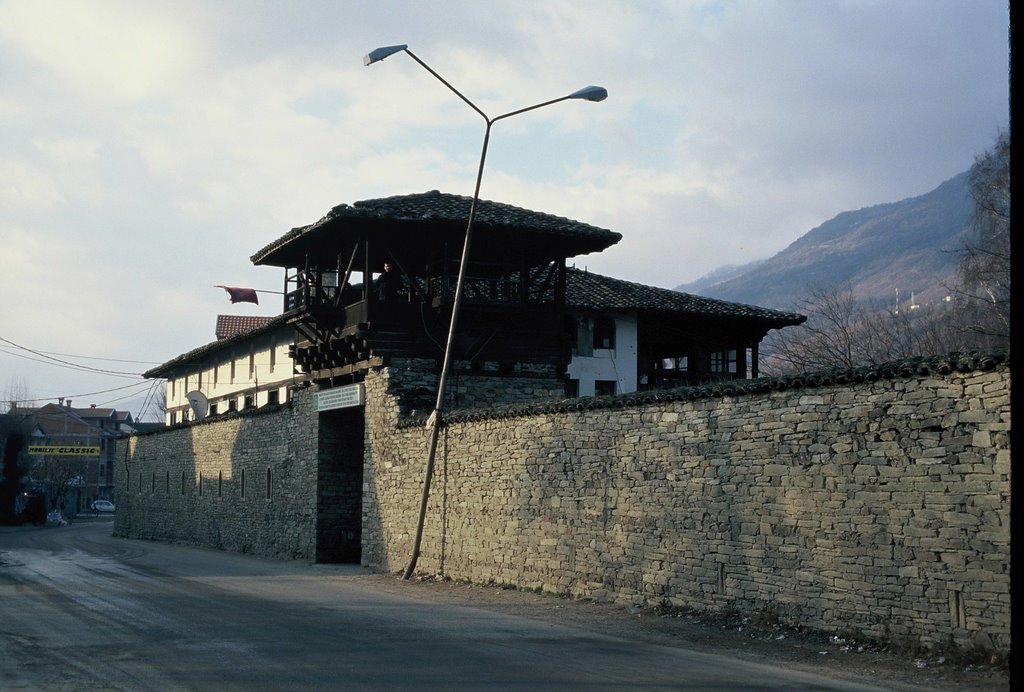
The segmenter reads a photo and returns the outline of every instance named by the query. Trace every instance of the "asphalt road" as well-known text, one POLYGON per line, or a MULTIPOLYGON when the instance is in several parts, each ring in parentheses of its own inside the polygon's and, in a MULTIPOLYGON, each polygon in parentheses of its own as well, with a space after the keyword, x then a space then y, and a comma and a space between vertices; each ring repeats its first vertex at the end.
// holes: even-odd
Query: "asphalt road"
POLYGON ((563 625, 377 591, 361 567, 274 562, 235 554, 112 537, 109 517, 64 527, 0 527, 0 690, 113 690, 522 689, 617 690, 647 688, 722 690, 854 690, 875 689, 757 663, 610 636, 563 625))

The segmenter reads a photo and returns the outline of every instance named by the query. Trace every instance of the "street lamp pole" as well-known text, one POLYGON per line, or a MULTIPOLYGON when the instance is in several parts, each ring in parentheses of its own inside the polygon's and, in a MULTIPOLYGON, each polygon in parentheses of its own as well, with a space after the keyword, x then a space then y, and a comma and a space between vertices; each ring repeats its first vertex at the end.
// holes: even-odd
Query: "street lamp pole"
POLYGON ((414 570, 419 556, 425 517, 434 467, 447 383, 463 293, 464 281, 471 244, 474 223, 491 130, 494 122, 566 100, 579 99, 596 102, 607 99, 607 91, 604 87, 588 86, 564 96, 502 114, 491 118, 457 89, 402 44, 377 48, 364 57, 364 64, 368 66, 399 52, 404 52, 449 89, 484 119, 486 124, 474 190, 469 211, 465 238, 460 264, 447 339, 434 409, 426 424, 430 431, 429 448, 413 550, 409 563, 403 575, 403 580, 409 580, 414 570))

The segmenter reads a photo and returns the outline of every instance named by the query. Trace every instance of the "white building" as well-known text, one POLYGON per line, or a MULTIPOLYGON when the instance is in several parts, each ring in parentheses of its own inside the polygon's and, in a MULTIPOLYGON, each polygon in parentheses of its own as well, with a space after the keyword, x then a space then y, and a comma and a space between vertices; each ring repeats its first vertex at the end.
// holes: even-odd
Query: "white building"
POLYGON ((638 351, 637 314, 633 313, 612 313, 601 316, 582 316, 577 318, 577 339, 567 371, 571 389, 576 396, 592 396, 634 392, 638 389, 637 355, 638 351))
POLYGON ((290 349, 295 342, 295 330, 281 317, 266 317, 218 315, 217 340, 186 353, 145 373, 145 377, 159 377, 167 380, 166 399, 166 424, 171 425, 196 419, 196 413, 187 396, 190 392, 200 392, 208 405, 207 414, 211 416, 244 409, 283 403, 287 400, 288 388, 295 379, 290 349))

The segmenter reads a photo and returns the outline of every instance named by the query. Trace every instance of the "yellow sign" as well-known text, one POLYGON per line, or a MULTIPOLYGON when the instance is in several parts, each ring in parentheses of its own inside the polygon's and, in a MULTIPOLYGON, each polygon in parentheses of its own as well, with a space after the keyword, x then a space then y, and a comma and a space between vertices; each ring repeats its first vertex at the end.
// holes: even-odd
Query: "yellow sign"
POLYGON ((30 445, 28 448, 28 454, 33 455, 83 456, 100 456, 101 450, 100 446, 58 446, 36 445, 30 445))

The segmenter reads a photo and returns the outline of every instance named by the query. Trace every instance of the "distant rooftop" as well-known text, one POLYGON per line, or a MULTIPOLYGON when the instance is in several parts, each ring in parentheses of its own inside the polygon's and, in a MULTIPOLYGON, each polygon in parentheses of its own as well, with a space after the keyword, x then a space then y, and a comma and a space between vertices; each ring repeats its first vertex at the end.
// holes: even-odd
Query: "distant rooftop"
POLYGON ((73 434, 87 434, 95 430, 97 425, 96 420, 112 420, 120 423, 133 424, 131 413, 110 408, 91 406, 87 408, 76 408, 66 405, 54 403, 48 403, 39 407, 15 407, 10 410, 9 414, 31 417, 42 432, 48 435, 73 434))
POLYGON ((227 338, 242 333, 265 326, 276 318, 269 316, 231 315, 221 314, 217 316, 215 335, 218 340, 227 338))

